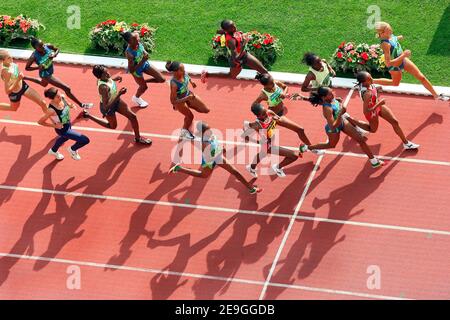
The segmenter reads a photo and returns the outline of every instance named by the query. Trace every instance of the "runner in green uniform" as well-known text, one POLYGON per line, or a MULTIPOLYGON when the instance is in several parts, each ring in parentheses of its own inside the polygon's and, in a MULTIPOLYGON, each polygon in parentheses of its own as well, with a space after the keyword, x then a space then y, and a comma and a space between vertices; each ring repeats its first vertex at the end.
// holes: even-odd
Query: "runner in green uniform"
POLYGON ((18 65, 14 63, 13 59, 7 50, 0 50, 1 78, 3 80, 5 91, 9 98, 10 102, 8 103, 0 103, 0 110, 12 111, 16 111, 20 106, 22 96, 24 96, 40 106, 43 112, 47 112, 47 107, 45 102, 36 91, 27 84, 24 80, 31 80, 32 78, 24 76, 20 71, 18 65))
POLYGON ((194 117, 194 116, 191 110, 192 109, 200 113, 209 113, 209 109, 202 100, 189 89, 189 84, 191 84, 193 88, 196 88, 196 83, 192 81, 192 80, 187 73, 183 64, 176 61, 168 61, 166 64, 166 69, 174 75, 170 81, 170 100, 173 106, 173 109, 181 113, 184 117, 184 124, 179 137, 193 140, 194 137, 190 130, 194 117))
POLYGON ((70 87, 58 78, 54 76, 54 69, 53 60, 59 53, 59 49, 51 44, 44 44, 42 40, 31 38, 31 44, 35 50, 28 59, 26 65, 25 70, 30 71, 39 70, 40 79, 29 78, 29 80, 39 84, 44 87, 50 84, 63 90, 67 96, 81 107, 87 109, 92 107, 93 103, 82 103, 72 92, 70 87), (35 63, 36 67, 31 66, 35 63))
POLYGON ((72 104, 69 104, 64 96, 58 92, 58 89, 51 87, 45 91, 45 97, 51 100, 46 113, 38 122, 40 125, 53 128, 58 135, 54 145, 48 152, 48 154, 53 155, 58 161, 64 159, 64 157, 58 150, 67 140, 74 140, 75 144, 67 149, 69 153, 74 160, 81 160, 78 150, 89 143, 90 141, 88 137, 79 133, 72 129, 70 118, 70 109, 76 107, 72 104), (49 118, 51 122, 46 122, 49 118))
POLYGON ((181 172, 195 177, 204 178, 208 178, 212 173, 216 166, 220 167, 224 169, 234 176, 248 189, 251 194, 255 194, 262 191, 262 189, 247 181, 239 171, 230 163, 226 159, 223 154, 224 150, 217 140, 217 137, 213 134, 209 125, 205 122, 198 122, 198 128, 201 133, 202 141, 202 160, 201 169, 199 170, 192 169, 185 167, 178 163, 170 168, 169 173, 181 172))
POLYGON ((423 74, 417 66, 410 60, 411 54, 411 50, 403 50, 403 49, 399 41, 403 39, 402 35, 396 37, 393 33, 392 27, 386 22, 378 22, 375 27, 377 35, 381 42, 381 47, 384 53, 385 64, 389 68, 389 72, 391 76, 391 79, 374 79, 374 84, 390 86, 399 86, 402 79, 402 71, 404 70, 412 75, 423 84, 423 85, 432 95, 434 99, 448 101, 450 97, 443 94, 438 94, 434 89, 431 83, 423 74))
POLYGON ((91 115, 87 110, 83 110, 82 116, 89 119, 106 128, 115 129, 117 128, 117 123, 116 112, 127 118, 130 122, 133 128, 135 136, 135 142, 144 145, 152 145, 152 140, 144 138, 140 135, 139 126, 136 114, 132 112, 126 103, 120 97, 127 92, 126 88, 117 89, 116 81, 120 83, 123 79, 120 77, 112 78, 105 66, 99 65, 95 65, 93 68, 93 74, 98 79, 97 84, 98 92, 100 96, 100 110, 103 116, 106 120, 91 115))

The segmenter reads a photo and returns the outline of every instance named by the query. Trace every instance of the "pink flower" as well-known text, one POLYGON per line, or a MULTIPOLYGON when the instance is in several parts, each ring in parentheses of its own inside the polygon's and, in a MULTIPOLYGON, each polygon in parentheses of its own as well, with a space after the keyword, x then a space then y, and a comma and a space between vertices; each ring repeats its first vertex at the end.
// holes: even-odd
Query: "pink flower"
POLYGON ((349 43, 345 48, 346 51, 349 51, 353 49, 354 47, 352 43, 349 43))

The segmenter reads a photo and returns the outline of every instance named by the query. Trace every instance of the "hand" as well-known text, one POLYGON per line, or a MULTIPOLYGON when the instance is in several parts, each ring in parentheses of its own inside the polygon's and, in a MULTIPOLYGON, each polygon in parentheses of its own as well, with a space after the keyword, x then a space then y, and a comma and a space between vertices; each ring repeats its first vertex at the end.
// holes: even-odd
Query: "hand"
POLYGON ((347 112, 347 108, 343 106, 342 105, 341 110, 340 112, 341 116, 347 112))
POLYGON ((20 80, 24 79, 25 76, 24 75, 22 72, 20 72, 18 78, 20 80))
POLYGON ((38 67, 40 71, 46 70, 45 69, 45 67, 43 65, 39 65, 38 67))
POLYGON ((195 98, 195 94, 192 92, 191 91, 188 97, 188 100, 193 100, 195 98))
POLYGON ((380 105, 381 106, 386 104, 386 100, 385 99, 381 99, 378 103, 378 105, 380 105))
POLYGON ((196 88, 197 86, 198 85, 194 82, 191 82, 193 88, 196 88))
POLYGON ((119 90, 119 94, 122 95, 126 93, 127 92, 127 88, 124 87, 119 90))
POLYGON ((411 51, 409 50, 405 50, 403 53, 404 56, 406 57, 410 57, 411 55, 411 51))
POLYGON ((118 76, 113 80, 118 82, 121 83, 122 81, 122 77, 120 76, 118 76))
POLYGON ((56 123, 55 126, 56 129, 62 129, 63 127, 64 126, 60 123, 56 123))

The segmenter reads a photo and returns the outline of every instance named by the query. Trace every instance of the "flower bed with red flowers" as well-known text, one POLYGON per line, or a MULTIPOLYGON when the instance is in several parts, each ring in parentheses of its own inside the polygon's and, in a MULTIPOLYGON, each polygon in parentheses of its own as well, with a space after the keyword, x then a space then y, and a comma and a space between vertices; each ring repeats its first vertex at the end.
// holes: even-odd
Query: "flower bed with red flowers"
MULTIPOLYGON (((252 31, 243 34, 244 42, 247 41, 245 49, 261 61, 265 67, 270 68, 274 63, 278 57, 282 55, 283 49, 280 40, 272 35, 265 33, 260 33, 256 31, 252 31)), ((225 44, 225 36, 220 34, 216 34, 211 41, 213 52, 213 57, 216 62, 222 59, 228 60, 230 57, 230 53, 225 44)))
POLYGON ((24 15, 20 15, 15 18, 7 15, 0 15, 0 43, 5 46, 10 44, 13 40, 18 39, 28 39, 32 37, 36 36, 39 30, 44 27, 38 20, 32 19, 24 15))
POLYGON ((383 51, 379 45, 360 44, 356 45, 352 42, 342 42, 336 50, 332 57, 331 66, 337 71, 348 72, 350 71, 354 73, 361 71, 366 71, 371 72, 376 71, 382 73, 386 72, 387 69, 385 64, 383 51))
POLYGON ((155 48, 155 36, 156 28, 149 27, 146 23, 143 24, 133 23, 129 25, 122 21, 119 22, 115 20, 107 20, 98 24, 92 28, 89 34, 92 46, 98 48, 103 48, 106 52, 115 51, 121 54, 126 47, 126 43, 120 33, 129 31, 132 32, 137 31, 140 36, 141 42, 148 53, 151 54, 155 48))

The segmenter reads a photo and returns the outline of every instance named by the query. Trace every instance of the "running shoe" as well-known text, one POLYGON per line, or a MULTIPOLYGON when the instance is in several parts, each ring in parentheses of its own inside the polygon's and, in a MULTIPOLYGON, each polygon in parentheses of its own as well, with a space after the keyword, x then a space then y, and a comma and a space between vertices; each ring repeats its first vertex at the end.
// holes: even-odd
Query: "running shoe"
POLYGON ((82 103, 81 108, 84 109, 89 109, 93 107, 95 105, 92 103, 82 103))
POLYGON ((278 167, 278 164, 276 164, 272 165, 273 172, 274 171, 277 175, 277 176, 281 178, 286 177, 286 175, 283 170, 283 169, 278 167))
POLYGON ((181 166, 179 163, 175 165, 169 169, 169 173, 175 173, 179 171, 181 167, 181 166))
POLYGON ((144 108, 148 107, 149 103, 144 100, 140 97, 133 96, 132 98, 132 102, 133 102, 139 106, 139 107, 144 108))
POLYGON ((261 192, 262 190, 263 189, 256 186, 253 187, 253 188, 249 190, 250 194, 256 194, 261 192))
POLYGON ((67 149, 70 154, 72 158, 73 159, 78 161, 82 159, 81 158, 78 152, 71 149, 71 147, 68 147, 67 149))
POLYGON ((248 165, 247 164, 246 169, 254 178, 257 178, 258 177, 256 169, 254 169, 250 166, 252 165, 248 165))
POLYGON ((321 149, 313 149, 315 150, 310 150, 311 152, 317 155, 321 155, 325 154, 325 150, 321 149))
POLYGON ((207 81, 207 76, 208 74, 206 70, 204 70, 201 72, 201 76, 200 79, 202 83, 206 83, 207 81))
POLYGON ((449 101, 450 99, 450 97, 441 93, 441 95, 440 93, 437 99, 443 101, 449 101))
POLYGON ((308 146, 304 144, 301 144, 299 147, 299 149, 300 153, 304 153, 308 151, 308 146))
POLYGON ((376 158, 374 158, 375 161, 374 162, 370 161, 372 168, 377 168, 383 166, 384 162, 383 161, 376 158))
POLYGON ((135 138, 134 141, 139 144, 148 145, 152 145, 152 140, 150 139, 148 139, 141 137, 137 138, 135 138))
POLYGON ((419 148, 421 146, 410 141, 409 141, 405 144, 403 144, 403 148, 406 150, 414 150, 419 148))
POLYGON ((184 138, 190 140, 194 140, 195 138, 195 137, 189 130, 182 128, 180 134, 180 138, 184 138))
POLYGON ((48 154, 53 156, 58 160, 62 160, 64 159, 64 155, 58 152, 55 152, 51 149, 49 149, 48 154))

